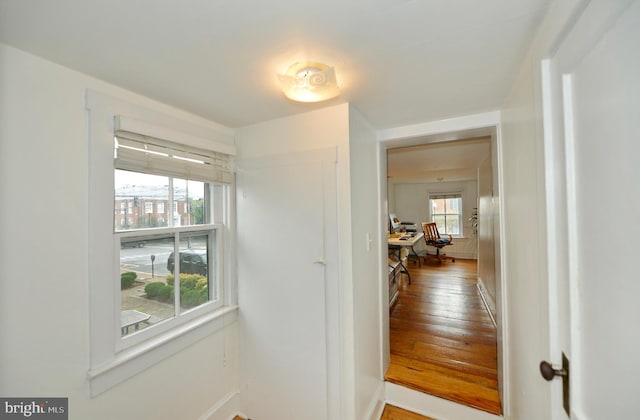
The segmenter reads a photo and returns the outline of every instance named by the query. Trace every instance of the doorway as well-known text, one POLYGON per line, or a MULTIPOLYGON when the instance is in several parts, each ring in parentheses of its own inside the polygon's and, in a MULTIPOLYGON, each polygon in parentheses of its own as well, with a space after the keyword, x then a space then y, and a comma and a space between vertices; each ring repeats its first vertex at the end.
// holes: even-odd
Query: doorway
MULTIPOLYGON (((444 192, 443 190, 453 189, 466 195, 469 202, 462 216, 465 225, 458 239, 458 249, 448 252, 457 258, 478 259, 478 287, 486 298, 484 302, 496 325, 497 339, 497 366, 500 400, 507 401, 505 394, 505 356, 503 347, 504 335, 502 316, 503 294, 500 239, 501 235, 500 169, 499 165, 499 114, 490 113, 403 129, 397 133, 391 131, 381 134, 381 156, 390 156, 385 162, 391 162, 400 151, 408 152, 401 159, 400 173, 389 165, 389 173, 383 170, 384 179, 380 179, 382 196, 388 200, 381 213, 393 212, 403 221, 419 223, 430 217, 427 207, 429 191, 444 192), (482 165, 468 165, 467 171, 472 170, 474 180, 456 178, 453 171, 431 161, 427 163, 420 157, 422 150, 439 149, 444 156, 460 154, 461 148, 472 148, 483 144, 488 145, 488 169, 478 170, 482 165), (478 227, 485 230, 485 236, 480 232, 474 232, 470 220, 472 211, 478 215, 478 227), (488 178, 489 194, 478 187, 478 173, 488 178), (412 179, 409 173, 413 165, 425 172, 412 179), (469 188, 476 189, 469 195, 469 188), (440 170, 438 175, 432 168, 440 170), (407 133, 413 130, 413 136, 407 133), (475 187, 468 187, 470 182, 475 187)), ((383 323, 383 340, 389 341, 389 317, 383 323)), ((383 371, 387 371, 389 364, 389 353, 383 355, 383 371)), ((481 183, 487 186, 485 178, 481 183)), ((389 346, 383 348, 390 352, 389 346)))

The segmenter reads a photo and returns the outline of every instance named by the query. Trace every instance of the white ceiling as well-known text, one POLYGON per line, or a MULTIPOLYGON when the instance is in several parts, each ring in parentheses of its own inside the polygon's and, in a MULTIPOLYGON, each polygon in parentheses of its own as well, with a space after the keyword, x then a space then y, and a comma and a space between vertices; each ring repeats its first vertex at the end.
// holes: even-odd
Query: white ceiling
POLYGON ((445 182, 477 180, 477 169, 483 165, 491 165, 491 137, 486 137, 477 138, 390 149, 387 152, 387 177, 395 182, 445 182))
POLYGON ((531 38, 550 0, 327 0, 323 1, 279 0, 0 0, 0 41, 141 94, 181 108, 230 127, 238 127, 344 102, 351 102, 375 128, 387 128, 499 109, 531 42, 531 38), (276 75, 298 60, 315 60, 335 66, 341 94, 338 98, 319 104, 299 104, 286 99, 278 88, 276 75))

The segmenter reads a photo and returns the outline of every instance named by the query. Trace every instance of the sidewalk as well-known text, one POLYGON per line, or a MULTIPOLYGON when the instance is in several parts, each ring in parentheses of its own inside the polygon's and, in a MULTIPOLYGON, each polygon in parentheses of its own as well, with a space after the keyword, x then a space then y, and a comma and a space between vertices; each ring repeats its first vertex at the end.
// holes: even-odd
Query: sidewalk
POLYGON ((140 324, 139 328, 141 330, 161 321, 173 317, 175 313, 173 304, 160 302, 146 298, 146 294, 144 290, 146 284, 153 282, 166 282, 166 277, 155 276, 153 279, 150 275, 142 273, 136 273, 140 276, 136 279, 136 283, 132 288, 121 290, 121 310, 126 310, 130 309, 139 311, 151 315, 149 321, 140 324))

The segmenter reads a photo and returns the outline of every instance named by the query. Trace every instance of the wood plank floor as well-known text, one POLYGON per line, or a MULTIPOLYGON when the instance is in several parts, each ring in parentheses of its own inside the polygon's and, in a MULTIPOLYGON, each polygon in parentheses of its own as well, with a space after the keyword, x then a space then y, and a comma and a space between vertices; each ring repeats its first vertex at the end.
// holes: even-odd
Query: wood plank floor
POLYGON ((441 264, 431 261, 420 268, 412 264, 409 268, 413 284, 409 285, 405 277, 399 286, 399 296, 390 316, 390 334, 391 362, 385 376, 387 381, 495 414, 502 414, 497 387, 497 359, 496 330, 483 304, 476 285, 477 273, 476 260, 456 260, 455 264, 447 260, 441 264))
POLYGON ((430 418, 387 404, 384 409, 383 413, 380 420, 435 420, 430 418))

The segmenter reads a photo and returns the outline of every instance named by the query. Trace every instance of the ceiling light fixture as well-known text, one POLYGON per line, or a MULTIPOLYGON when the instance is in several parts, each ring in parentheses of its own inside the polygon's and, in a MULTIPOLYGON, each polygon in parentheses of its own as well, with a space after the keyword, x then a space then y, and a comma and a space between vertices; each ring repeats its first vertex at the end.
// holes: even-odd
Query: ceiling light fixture
POLYGON ((278 75, 281 87, 285 95, 290 99, 301 102, 317 102, 327 100, 335 97, 339 95, 339 89, 336 80, 334 68, 324 64, 310 61, 308 62, 297 62, 291 65, 284 74, 278 75))

